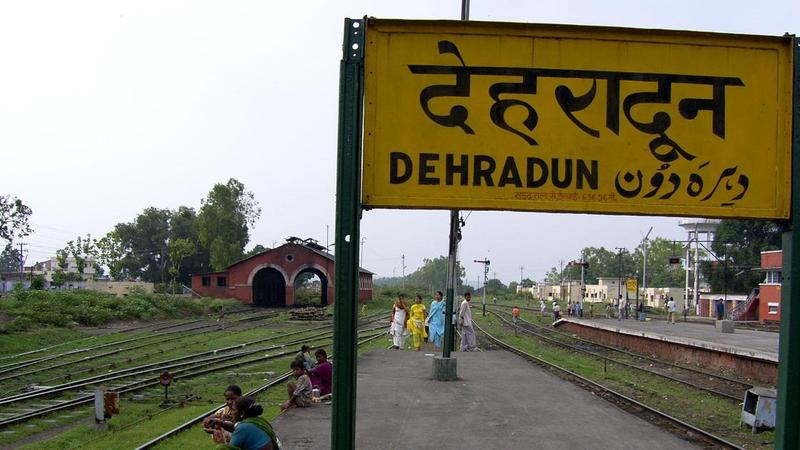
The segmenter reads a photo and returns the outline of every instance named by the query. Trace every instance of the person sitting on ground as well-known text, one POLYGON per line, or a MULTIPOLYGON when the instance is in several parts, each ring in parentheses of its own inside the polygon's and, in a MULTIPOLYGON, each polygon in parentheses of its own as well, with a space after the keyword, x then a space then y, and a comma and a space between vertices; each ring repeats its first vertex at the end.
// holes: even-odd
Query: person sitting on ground
POLYGON ((290 399, 281 405, 282 412, 293 406, 302 407, 307 407, 311 405, 312 384, 309 377, 305 372, 304 364, 301 361, 295 360, 290 364, 293 374, 296 378, 296 382, 291 382, 287 383, 287 391, 290 399))
POLYGON ((311 370, 315 366, 315 362, 312 358, 310 354, 310 346, 304 344, 301 348, 301 351, 295 356, 295 360, 300 361, 303 365, 305 370, 311 370))
POLYGON ((235 408, 238 420, 235 424, 225 423, 223 427, 232 427, 233 431, 229 445, 219 448, 246 450, 279 450, 280 445, 270 423, 265 419, 260 417, 263 413, 263 407, 255 402, 254 398, 247 396, 239 398, 235 404, 235 408))
POLYGON ((326 351, 323 349, 318 349, 315 353, 317 363, 315 367, 308 372, 309 377, 313 388, 319 388, 321 397, 332 393, 332 373, 333 367, 330 361, 328 361, 326 351))
POLYGON ((231 437, 231 432, 218 425, 211 425, 214 423, 220 423, 211 419, 219 419, 220 421, 234 423, 236 422, 236 412, 234 408, 234 404, 242 395, 242 391, 240 387, 236 385, 229 385, 224 392, 225 405, 219 409, 212 415, 205 419, 203 423, 205 433, 212 434, 212 438, 215 443, 222 444, 229 442, 231 437))

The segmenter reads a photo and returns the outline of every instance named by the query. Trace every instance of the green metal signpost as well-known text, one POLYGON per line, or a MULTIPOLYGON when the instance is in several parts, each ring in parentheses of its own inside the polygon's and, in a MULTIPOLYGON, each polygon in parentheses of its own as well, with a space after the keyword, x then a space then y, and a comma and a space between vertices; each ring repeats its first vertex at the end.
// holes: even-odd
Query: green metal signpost
MULTIPOLYGON (((331 431, 331 448, 335 450, 355 449, 357 326, 359 283, 358 257, 360 236, 362 156, 365 54, 367 18, 359 20, 345 19, 343 57, 340 67, 339 125, 338 143, 335 246, 336 250, 334 345, 336 368, 333 375, 333 401, 331 431)), ((800 50, 797 38, 791 36, 794 59, 792 120, 791 213, 783 239, 783 281, 781 305, 781 321, 776 439, 776 448, 784 450, 800 450, 800 307, 794 308, 793 303, 800 302, 800 288, 793 287, 793 278, 800 278, 800 239, 793 239, 793 230, 800 230, 800 50)), ((449 357, 454 340, 450 314, 454 308, 455 291, 449 281, 446 298, 445 341, 443 357, 449 357)), ((459 232, 458 212, 451 209, 450 254, 454 261, 459 232)), ((449 279, 455 276, 453 268, 448 268, 449 279)))
POLYGON ((360 187, 364 44, 365 20, 345 19, 343 57, 340 66, 339 126, 338 145, 335 249, 336 253, 334 337, 334 353, 336 357, 336 369, 333 374, 333 390, 336 394, 332 400, 331 449, 354 449, 355 443, 357 328, 359 283, 358 262, 360 231, 360 187))
POLYGON ((779 450, 793 450, 800 449, 800 428, 798 424, 800 417, 800 305, 795 309, 793 303, 800 301, 800 286, 794 283, 795 278, 800 279, 800 239, 793 239, 793 231, 800 230, 800 48, 796 36, 792 41, 794 56, 792 150, 792 162, 791 183, 792 189, 790 222, 783 236, 783 277, 781 295, 781 322, 779 342, 779 376, 777 390, 777 419, 775 437, 775 448, 779 450))

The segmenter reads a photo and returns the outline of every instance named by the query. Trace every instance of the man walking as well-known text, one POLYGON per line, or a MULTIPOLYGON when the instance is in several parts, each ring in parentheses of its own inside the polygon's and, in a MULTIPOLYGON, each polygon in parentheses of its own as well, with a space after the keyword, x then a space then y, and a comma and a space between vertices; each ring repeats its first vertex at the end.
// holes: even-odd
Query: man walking
POLYGON ((673 297, 670 297, 670 299, 667 304, 668 316, 668 323, 674 324, 675 322, 675 317, 676 305, 673 297))
POLYGON ((475 335, 472 321, 470 304, 471 300, 471 293, 467 291, 464 295, 464 300, 461 302, 458 314, 458 325, 461 330, 461 336, 460 351, 472 351, 475 347, 475 335))

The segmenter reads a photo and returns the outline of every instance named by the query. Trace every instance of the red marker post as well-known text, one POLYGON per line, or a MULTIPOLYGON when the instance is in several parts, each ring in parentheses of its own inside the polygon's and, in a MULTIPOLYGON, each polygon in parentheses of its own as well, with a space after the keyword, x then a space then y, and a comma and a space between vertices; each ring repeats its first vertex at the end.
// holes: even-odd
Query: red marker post
POLYGON ((166 371, 160 375, 159 380, 160 384, 165 387, 165 395, 163 403, 165 405, 170 403, 168 397, 168 388, 172 381, 173 375, 166 371))

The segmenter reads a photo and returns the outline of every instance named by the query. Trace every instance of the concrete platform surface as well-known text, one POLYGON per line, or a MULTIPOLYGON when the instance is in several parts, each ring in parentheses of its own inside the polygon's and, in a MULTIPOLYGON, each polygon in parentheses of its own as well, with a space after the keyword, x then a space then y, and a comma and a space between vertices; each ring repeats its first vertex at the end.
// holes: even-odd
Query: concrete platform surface
MULTIPOLYGON (((459 381, 439 382, 432 380, 432 358, 422 352, 391 350, 379 350, 363 355, 358 361, 357 436, 356 449, 455 449, 476 448, 499 449, 684 449, 692 445, 640 419, 508 352, 492 351, 453 354, 458 360, 459 381)), ((273 421, 274 429, 287 449, 330 449, 330 405, 319 404, 304 409, 292 408, 273 421)))
POLYGON ((577 319, 569 317, 564 319, 567 321, 608 330, 620 333, 629 334, 715 350, 774 362, 778 362, 778 344, 779 334, 774 332, 751 330, 736 329, 734 333, 722 333, 712 325, 680 321, 670 324, 662 320, 643 321, 600 318, 590 319, 577 319))

